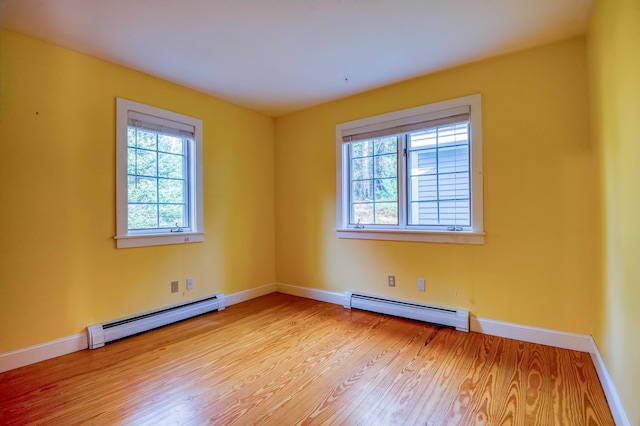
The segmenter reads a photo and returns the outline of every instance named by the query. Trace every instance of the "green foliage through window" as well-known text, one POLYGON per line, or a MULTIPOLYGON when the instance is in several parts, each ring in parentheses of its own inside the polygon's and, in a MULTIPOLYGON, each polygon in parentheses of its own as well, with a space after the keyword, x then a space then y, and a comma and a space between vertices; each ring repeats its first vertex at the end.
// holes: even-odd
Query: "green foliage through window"
POLYGON ((395 136, 350 143, 351 200, 350 222, 357 225, 372 224, 398 224, 398 175, 397 152, 397 140, 395 136))
POLYGON ((129 126, 128 133, 127 148, 128 152, 127 159, 128 226, 129 230, 180 228, 189 227, 188 203, 188 185, 187 158, 189 139, 181 137, 129 126))

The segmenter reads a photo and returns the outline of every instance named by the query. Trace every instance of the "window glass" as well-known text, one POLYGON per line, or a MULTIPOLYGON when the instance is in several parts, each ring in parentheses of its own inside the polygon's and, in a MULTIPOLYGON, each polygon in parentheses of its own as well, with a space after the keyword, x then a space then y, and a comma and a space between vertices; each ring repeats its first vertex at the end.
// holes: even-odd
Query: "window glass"
POLYGON ((350 144, 351 159, 350 164, 350 223, 357 226, 367 224, 398 224, 398 173, 397 140, 396 136, 383 138, 354 142, 350 144))

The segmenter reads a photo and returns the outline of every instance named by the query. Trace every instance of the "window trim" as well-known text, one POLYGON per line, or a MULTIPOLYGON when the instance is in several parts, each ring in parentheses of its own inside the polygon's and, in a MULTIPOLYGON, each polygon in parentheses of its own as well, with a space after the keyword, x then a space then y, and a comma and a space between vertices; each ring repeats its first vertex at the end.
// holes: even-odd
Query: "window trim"
POLYGON ((204 241, 203 190, 202 179, 202 120, 129 100, 116 98, 116 234, 115 238, 117 248, 124 248, 200 242, 204 241), (190 183, 188 191, 190 222, 193 228, 188 232, 161 232, 157 230, 141 231, 128 229, 128 199, 127 176, 127 133, 129 112, 138 113, 191 126, 195 129, 193 141, 189 148, 192 159, 189 169, 189 179, 190 183))
MULTIPOLYGON (((338 238, 448 243, 471 244, 484 244, 483 193, 482 170, 482 125, 481 94, 472 95, 444 101, 347 122, 336 125, 336 233, 338 238), (469 106, 471 115, 470 120, 471 125, 470 144, 471 212, 471 231, 448 231, 417 229, 413 226, 409 229, 395 226, 389 227, 378 225, 356 228, 349 226, 349 177, 342 173, 349 170, 348 157, 345 152, 346 137, 351 134, 409 125, 430 118, 442 116, 444 111, 469 106)), ((399 191, 406 191, 406 172, 405 168, 399 175, 399 191)), ((406 208, 399 204, 399 213, 406 214, 406 208)))

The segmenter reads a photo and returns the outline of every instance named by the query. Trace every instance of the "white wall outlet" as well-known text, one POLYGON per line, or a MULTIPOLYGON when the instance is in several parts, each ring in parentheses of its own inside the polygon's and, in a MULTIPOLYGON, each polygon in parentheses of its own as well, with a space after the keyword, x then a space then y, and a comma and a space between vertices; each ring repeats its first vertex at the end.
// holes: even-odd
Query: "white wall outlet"
POLYGON ((391 287, 395 287, 395 276, 390 275, 389 277, 388 275, 388 285, 391 287))
POLYGON ((418 279, 417 284, 417 289, 420 291, 425 291, 425 280, 423 279, 418 279))
POLYGON ((177 293, 179 290, 179 281, 172 281, 171 284, 171 293, 177 293))
POLYGON ((193 288, 193 278, 187 278, 186 282, 186 286, 187 290, 192 290, 193 288))

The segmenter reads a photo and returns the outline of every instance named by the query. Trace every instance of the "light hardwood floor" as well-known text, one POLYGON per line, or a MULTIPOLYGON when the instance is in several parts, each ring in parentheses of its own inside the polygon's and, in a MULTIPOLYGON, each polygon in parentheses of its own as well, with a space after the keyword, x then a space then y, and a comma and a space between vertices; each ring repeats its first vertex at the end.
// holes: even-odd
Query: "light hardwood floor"
POLYGON ((0 425, 37 424, 155 425, 252 424, 279 425, 302 424, 407 425, 614 425, 613 421, 589 354, 473 333, 469 333, 356 310, 282 294, 274 293, 216 312, 116 342, 97 350, 79 352, 0 374, 0 425))

